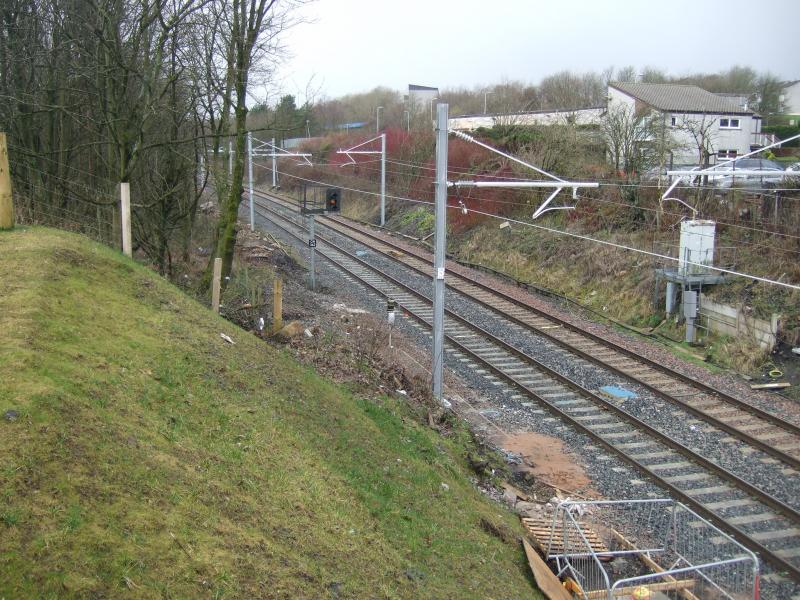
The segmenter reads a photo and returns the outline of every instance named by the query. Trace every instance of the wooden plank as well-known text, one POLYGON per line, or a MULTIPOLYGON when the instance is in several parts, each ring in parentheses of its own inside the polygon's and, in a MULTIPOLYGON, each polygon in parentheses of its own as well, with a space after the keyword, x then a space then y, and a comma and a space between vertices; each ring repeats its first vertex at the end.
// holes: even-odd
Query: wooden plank
MULTIPOLYGON (((524 527, 530 535, 535 546, 545 554, 549 548, 553 553, 560 553, 564 551, 564 532, 556 532, 556 536, 552 536, 552 520, 548 518, 525 517, 521 519, 524 527)), ((571 545, 584 545, 584 539, 589 543, 591 550, 599 554, 607 554, 609 550, 601 538, 583 522, 578 522, 578 526, 581 530, 583 537, 576 531, 568 531, 567 542, 571 545)))
POLYGON ((544 595, 550 600, 572 600, 572 595, 566 591, 560 581, 529 543, 523 538, 523 546, 532 572, 537 585, 544 595))
MULTIPOLYGON (((637 551, 637 556, 641 561, 655 572, 661 574, 666 572, 660 565, 645 554, 637 551)), ((634 544, 627 539, 619 532, 614 529, 611 529, 612 534, 620 545, 629 550, 637 550, 634 544)), ((700 600, 696 596, 684 588, 679 594, 686 600, 700 600)), ((669 575, 665 575, 664 579, 669 582, 675 582, 675 578, 669 575)))
POLYGON ((776 382, 778 383, 755 384, 751 384, 750 388, 754 390, 765 389, 782 389, 786 388, 791 387, 791 384, 787 382, 776 382))
POLYGON ((219 313, 221 283, 222 259, 218 257, 214 259, 213 267, 212 288, 212 309, 215 313, 219 313))
MULTIPOLYGON (((645 589, 651 592, 662 591, 684 591, 695 586, 695 582, 692 578, 687 580, 675 580, 672 582, 665 582, 619 588, 613 590, 613 597, 632 597, 637 590, 645 589)), ((608 597, 608 590, 593 590, 595 591, 585 592, 585 597, 587 600, 600 599, 604 599, 608 597)))

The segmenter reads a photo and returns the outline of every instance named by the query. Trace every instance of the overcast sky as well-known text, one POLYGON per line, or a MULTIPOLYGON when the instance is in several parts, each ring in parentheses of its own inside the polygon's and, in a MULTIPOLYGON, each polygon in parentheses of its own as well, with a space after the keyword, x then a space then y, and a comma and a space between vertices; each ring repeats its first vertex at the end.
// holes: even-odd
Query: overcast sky
POLYGON ((772 0, 768 3, 745 0, 670 0, 662 3, 649 0, 427 0, 317 0, 301 9, 303 15, 314 22, 298 25, 286 34, 285 42, 292 56, 281 70, 280 92, 294 94, 304 101, 308 85, 320 96, 334 97, 384 86, 403 91, 409 83, 439 87, 474 86, 497 83, 505 79, 535 83, 545 76, 567 69, 579 72, 631 65, 657 67, 676 75, 720 71, 739 63, 789 79, 800 79, 800 36, 797 32, 798 0, 772 0))

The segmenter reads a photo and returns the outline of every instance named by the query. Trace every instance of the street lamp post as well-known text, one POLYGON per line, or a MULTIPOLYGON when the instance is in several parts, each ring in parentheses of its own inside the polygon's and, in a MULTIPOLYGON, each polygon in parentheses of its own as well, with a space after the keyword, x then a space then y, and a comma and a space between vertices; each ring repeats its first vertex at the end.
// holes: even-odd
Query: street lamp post
POLYGON ((484 94, 484 114, 487 114, 487 97, 489 94, 493 94, 494 92, 489 91, 485 91, 484 94))
POLYGON ((376 133, 380 133, 380 112, 383 108, 382 106, 378 106, 376 110, 376 133))

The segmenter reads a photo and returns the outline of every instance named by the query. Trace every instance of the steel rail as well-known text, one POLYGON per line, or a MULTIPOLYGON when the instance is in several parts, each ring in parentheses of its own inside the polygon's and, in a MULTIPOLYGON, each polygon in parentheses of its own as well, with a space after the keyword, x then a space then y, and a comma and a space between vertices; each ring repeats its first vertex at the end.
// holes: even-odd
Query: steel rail
MULTIPOLYGON (((449 344, 480 363, 514 386, 534 398, 571 425, 623 458, 628 463, 666 489, 706 518, 725 530, 753 550, 761 554, 778 569, 789 572, 796 581, 800 582, 800 569, 781 557, 737 527, 727 521, 679 488, 663 479, 652 470, 606 440, 588 426, 584 425, 510 374, 497 367, 450 335, 446 335, 449 344)), ((625 412, 606 400, 547 367, 526 354, 448 310, 448 316, 510 353, 523 359, 606 409, 613 412, 624 421, 648 434, 685 457, 693 464, 699 465, 725 481, 755 497, 765 505, 795 522, 800 521, 800 513, 763 491, 726 470, 625 412)), ((427 297, 332 242, 322 238, 323 243, 363 267, 424 302, 431 303, 427 297)), ((319 252, 328 260, 382 296, 386 293, 324 252, 319 252)), ((262 208, 302 230, 303 226, 268 208, 262 208)), ((425 326, 430 328, 430 323, 405 306, 406 311, 425 326)), ((273 221, 272 223, 302 242, 306 239, 273 221)), ((261 217, 267 217, 260 210, 261 217)))
MULTIPOLYGON (((737 427, 717 418, 684 400, 626 371, 624 366, 615 366, 587 351, 498 307, 451 283, 452 287, 473 301, 495 312, 503 318, 531 331, 599 366, 636 383, 662 399, 674 403, 699 418, 799 471, 800 459, 777 448, 773 445, 741 430, 737 427)), ((684 379, 676 376, 681 374, 651 360, 643 358, 631 351, 621 352, 618 345, 571 326, 570 331, 632 359, 692 387, 703 387, 700 392, 763 420, 768 424, 779 427, 800 440, 800 428, 769 413, 725 394, 691 378, 684 379)), ((561 325, 569 324, 561 318, 551 316, 488 286, 456 272, 456 278, 524 309, 535 311, 537 315, 561 325)), ((403 247, 384 240, 338 219, 331 219, 338 225, 343 226, 389 247, 404 251, 403 247)), ((372 246, 373 250, 396 260, 400 260, 409 268, 427 276, 428 272, 372 246)), ((417 260, 424 260, 413 252, 409 254, 417 260)), ((335 227, 331 227, 335 231, 348 235, 335 227)), ((323 225, 330 226, 323 221, 323 225)))
MULTIPOLYGON (((450 283, 455 288, 465 296, 505 318, 598 365, 620 376, 635 382, 659 397, 675 404, 718 429, 756 448, 800 472, 800 459, 777 448, 770 442, 759 439, 683 400, 614 365, 541 328, 537 327, 450 283)), ((711 397, 761 419, 767 423, 776 426, 800 439, 800 427, 685 375, 639 355, 617 344, 590 332, 584 331, 565 320, 551 315, 490 286, 463 274, 450 271, 455 277, 503 300, 563 326, 570 331, 619 353, 690 386, 711 397)), ((337 230, 324 222, 329 220, 356 233, 424 262, 426 257, 346 222, 339 218, 328 216, 320 223, 337 230)), ((373 246, 372 249, 393 260, 400 260, 408 267, 426 276, 427 272, 373 246)), ((287 202, 284 198, 260 192, 263 197, 287 202)), ((343 235, 349 234, 339 231, 343 235)))
MULTIPOLYGON (((613 341, 608 340, 597 334, 586 331, 564 319, 550 314, 524 301, 518 299, 464 274, 449 271, 449 273, 503 299, 551 320, 574 332, 606 346, 615 351, 628 356, 653 368, 678 379, 708 394, 716 396, 723 400, 757 416, 796 435, 800 436, 800 427, 756 406, 710 386, 688 375, 671 369, 647 357, 643 357, 613 341)), ((366 232, 347 223, 340 219, 331 219, 335 222, 387 245, 392 246, 421 260, 427 260, 423 253, 413 252, 401 246, 383 239, 370 232, 366 232)))

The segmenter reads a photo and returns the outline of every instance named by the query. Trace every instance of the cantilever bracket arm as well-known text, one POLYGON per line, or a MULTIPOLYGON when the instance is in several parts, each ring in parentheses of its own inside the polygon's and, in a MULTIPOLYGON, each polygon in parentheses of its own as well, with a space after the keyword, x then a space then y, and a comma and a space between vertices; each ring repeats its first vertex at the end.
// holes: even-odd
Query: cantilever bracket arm
POLYGON ((353 152, 366 145, 377 140, 381 139, 382 134, 360 143, 345 150, 338 150, 337 153, 342 153, 347 154, 351 153, 364 154, 379 154, 382 152, 379 150, 371 151, 367 151, 353 152))
POLYGON ((670 201, 674 201, 684 205, 692 211, 693 215, 693 219, 696 219, 698 214, 698 210, 684 201, 678 198, 670 197, 662 197, 661 201, 663 202, 670 201))
POLYGON ((253 138, 253 142, 258 142, 258 144, 253 146, 253 156, 259 156, 273 158, 302 158, 304 162, 297 164, 303 166, 314 166, 310 159, 313 155, 309 153, 294 153, 267 142, 253 138))
POLYGON ((577 189, 582 188, 596 188, 600 185, 595 182, 573 182, 567 181, 524 161, 477 140, 468 134, 458 131, 451 131, 455 136, 482 147, 508 159, 529 168, 542 175, 549 177, 552 181, 545 180, 531 181, 466 181, 448 182, 448 186, 457 188, 462 187, 530 188, 550 188, 554 190, 550 195, 536 210, 533 214, 531 219, 535 219, 545 212, 552 210, 569 210, 575 206, 547 208, 550 202, 565 188, 572 188, 572 198, 577 200, 577 189))
POLYGON ((531 218, 534 220, 539 216, 548 210, 547 207, 552 200, 561 192, 563 188, 559 187, 554 190, 550 195, 534 212, 531 218))
POLYGON ((342 164, 338 166, 342 167, 352 165, 357 163, 351 155, 350 153, 341 151, 337 151, 337 154, 345 154, 348 158, 349 162, 342 163, 342 164))
POLYGON ((357 163, 353 157, 353 155, 379 155, 383 156, 384 152, 381 150, 358 150, 368 144, 382 138, 383 134, 372 138, 347 149, 340 149, 336 151, 336 154, 343 154, 347 156, 350 162, 344 163, 338 166, 342 167, 357 163))

